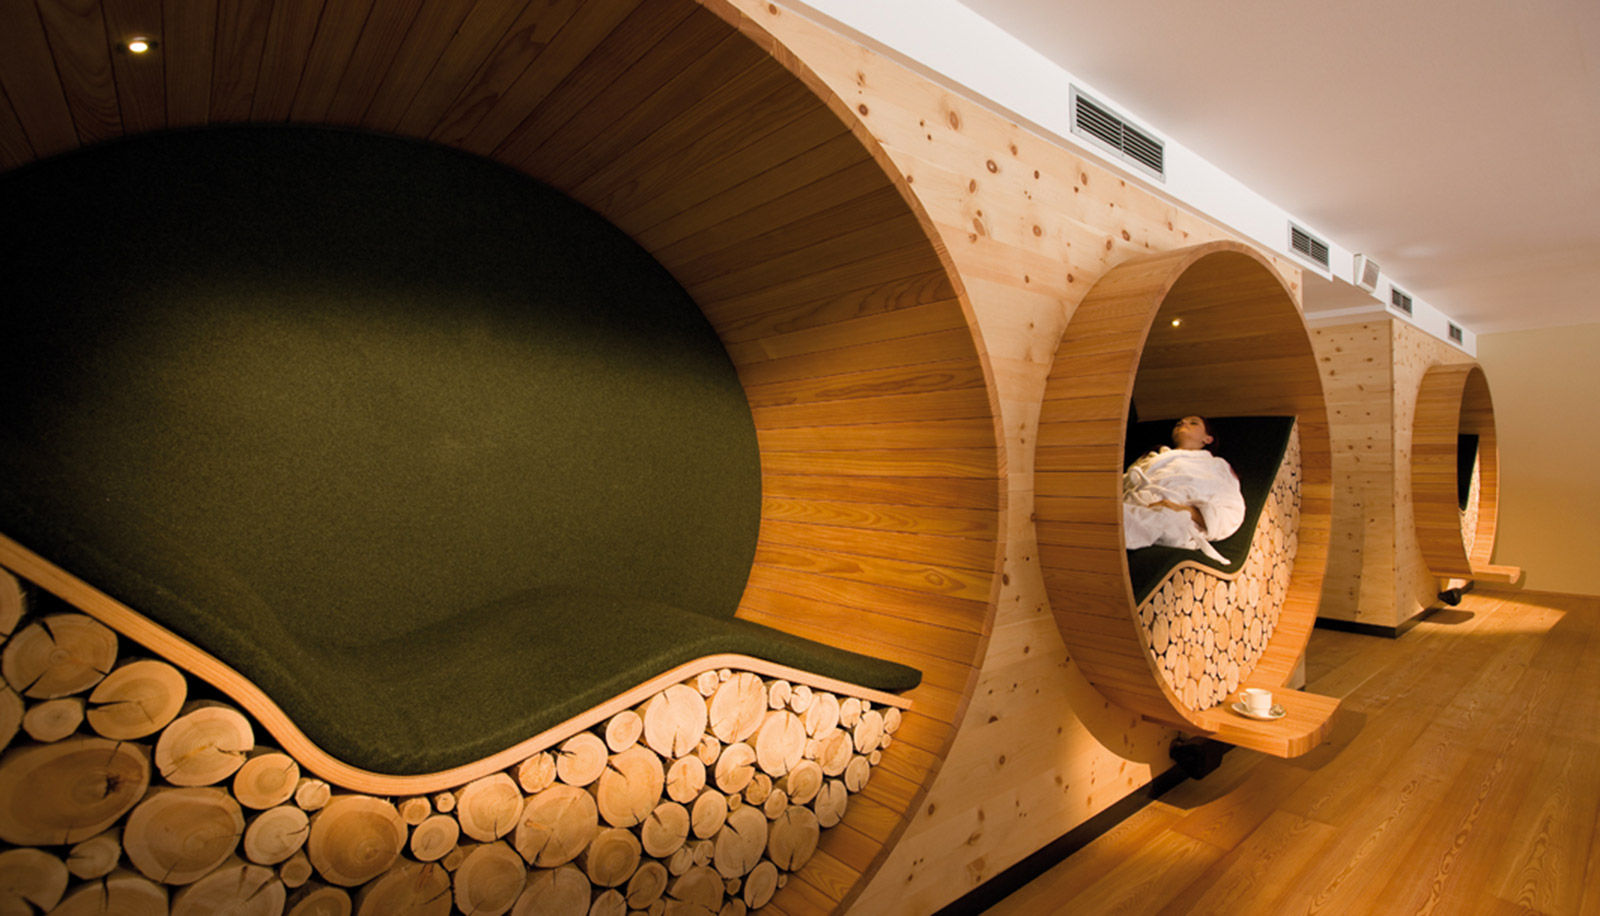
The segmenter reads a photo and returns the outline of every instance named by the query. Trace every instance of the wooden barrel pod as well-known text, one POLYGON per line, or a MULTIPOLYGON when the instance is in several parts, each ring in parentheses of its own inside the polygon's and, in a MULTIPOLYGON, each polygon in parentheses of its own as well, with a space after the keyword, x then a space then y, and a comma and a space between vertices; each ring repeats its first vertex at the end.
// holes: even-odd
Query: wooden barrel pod
POLYGON ((1036 453, 1036 516, 1041 561, 1051 605, 1069 652, 1090 681, 1110 700, 1147 718, 1283 757, 1303 753, 1324 737, 1337 701, 1285 689, 1314 624, 1327 558, 1331 484, 1326 407, 1308 332, 1293 297, 1271 265, 1256 251, 1234 242, 1216 242, 1126 261, 1107 272, 1079 305, 1055 354, 1042 410, 1036 453), (1191 711, 1154 667, 1136 608, 1123 536, 1120 485, 1130 402, 1144 420, 1197 414, 1214 417, 1297 416, 1302 465, 1299 547, 1277 627, 1241 687, 1265 687, 1280 695, 1289 714, 1270 723, 1246 719, 1221 706, 1201 712, 1191 711))
MULTIPOLYGON (((999 590, 1005 488, 991 375, 964 292, 922 209, 856 115, 770 36, 723 0, 484 6, 443 0, 337 5, 315 0, 279 0, 266 6, 225 0, 152 17, 147 9, 91 2, 78 11, 8 16, 0 51, 11 63, 0 76, 9 107, 0 122, 0 166, 7 169, 104 139, 210 123, 323 123, 425 139, 493 159, 563 190, 628 233, 673 274, 709 317, 738 369, 759 430, 764 500, 758 548, 738 617, 917 667, 925 675, 881 768, 844 816, 851 830, 824 837, 814 863, 777 893, 773 908, 791 914, 840 911, 881 861, 933 780, 968 701, 999 590), (124 53, 121 44, 136 33, 158 39, 148 58, 124 53)), ((266 697, 195 647, 81 589, 7 545, 4 563, 231 693, 303 767, 334 782, 349 774, 303 739, 266 697)), ((373 777, 359 790, 400 796, 434 789, 373 777)))
POLYGON ((1437 577, 1511 583, 1521 577, 1520 567, 1492 565, 1497 522, 1499 490, 1497 441, 1493 404, 1485 374, 1476 363, 1431 365, 1420 384, 1413 430, 1411 469, 1416 531, 1420 547, 1430 572, 1437 577), (1475 446, 1476 456, 1463 452, 1475 446))

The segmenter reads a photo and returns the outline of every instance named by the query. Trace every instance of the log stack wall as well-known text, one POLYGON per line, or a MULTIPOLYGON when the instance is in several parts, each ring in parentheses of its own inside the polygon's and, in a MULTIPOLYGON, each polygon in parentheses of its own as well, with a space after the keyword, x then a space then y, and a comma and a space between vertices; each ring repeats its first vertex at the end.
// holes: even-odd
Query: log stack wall
MULTIPOLYGON (((0 723, 0 839, 13 848, 0 855, 0 909, 30 904, 49 913, 132 912, 289 914, 516 913, 520 916, 671 911, 734 914, 762 908, 816 855, 821 839, 861 800, 905 721, 904 705, 729 668, 702 670, 506 768, 436 793, 386 796, 338 789, 300 769, 247 714, 225 701, 191 698, 210 691, 166 662, 153 660, 87 614, 22 614, 1 653, 8 676, 1 690, 24 710, 18 723, 0 723), (68 700, 98 711, 149 710, 136 727, 128 716, 79 717, 45 736, 26 729, 34 714, 68 700)), ((30 590, 6 574, 17 607, 30 590)))
POLYGON ((1294 434, 1272 486, 1243 566, 1229 575, 1198 563, 1186 563, 1171 572, 1136 610, 1155 668, 1188 710, 1200 712, 1219 705, 1249 679, 1275 631, 1287 596, 1299 543, 1300 499, 1300 460, 1298 434, 1294 434))

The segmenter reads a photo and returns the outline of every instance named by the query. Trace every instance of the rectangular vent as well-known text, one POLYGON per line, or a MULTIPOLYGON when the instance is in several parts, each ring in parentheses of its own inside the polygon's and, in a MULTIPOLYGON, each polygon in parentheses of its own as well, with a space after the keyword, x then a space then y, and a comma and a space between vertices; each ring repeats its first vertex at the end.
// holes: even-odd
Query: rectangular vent
POLYGON ((1156 177, 1164 180, 1164 143, 1119 115, 1103 104, 1082 93, 1076 86, 1072 88, 1073 133, 1096 140, 1125 160, 1141 166, 1156 177))
POLYGON ((1464 342, 1463 337, 1463 332, 1461 328, 1453 323, 1448 323, 1448 335, 1450 341, 1460 344, 1464 342))
POLYGON ((1397 288, 1391 287, 1391 303, 1394 308, 1408 315, 1413 315, 1413 302, 1412 297, 1397 288))
POLYGON ((1314 236, 1302 228, 1290 223, 1290 240, 1291 248, 1312 262, 1325 268, 1329 267, 1329 247, 1326 242, 1314 236))
POLYGON ((1354 275, 1353 279, 1356 286, 1370 293, 1375 293, 1378 286, 1381 270, 1378 264, 1365 255, 1357 254, 1354 259, 1354 275))

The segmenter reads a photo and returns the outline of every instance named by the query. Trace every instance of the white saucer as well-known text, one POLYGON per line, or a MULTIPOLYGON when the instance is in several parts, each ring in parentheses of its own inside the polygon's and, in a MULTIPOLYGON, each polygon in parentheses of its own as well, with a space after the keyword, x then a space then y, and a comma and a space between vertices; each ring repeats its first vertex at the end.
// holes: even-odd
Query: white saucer
POLYGON ((1251 713, 1242 701, 1236 701, 1230 706, 1235 712, 1248 718, 1265 721, 1280 719, 1286 715, 1286 711, 1281 704, 1274 704, 1266 714, 1251 713))

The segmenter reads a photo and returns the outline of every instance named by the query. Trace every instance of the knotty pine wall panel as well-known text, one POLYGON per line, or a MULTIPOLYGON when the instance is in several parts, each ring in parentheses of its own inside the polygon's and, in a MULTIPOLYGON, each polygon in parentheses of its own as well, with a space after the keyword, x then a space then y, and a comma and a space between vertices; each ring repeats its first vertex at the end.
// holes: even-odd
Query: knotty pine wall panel
MULTIPOLYGON (((1046 598, 1035 550, 1033 461, 1034 431, 1054 350, 1079 300, 1109 267, 1132 255, 1234 236, 1124 180, 1080 154, 1029 132, 983 106, 794 13, 754 0, 736 0, 736 5, 771 32, 850 105, 885 148, 936 225, 977 316, 994 374, 1004 428, 1009 494, 1007 552, 1000 601, 978 684, 955 742, 920 812, 850 911, 855 916, 932 913, 1145 784, 1170 765, 1166 749, 1175 734, 1114 707, 1090 686, 1067 655, 1046 598)), ((1298 297, 1299 270, 1274 260, 1298 297)))
POLYGON ((1393 320, 1392 343, 1395 402, 1394 414, 1395 446, 1395 475, 1393 493, 1396 516, 1395 563, 1395 625, 1405 622, 1431 606, 1437 606, 1442 582, 1430 572, 1417 538, 1411 475, 1411 446, 1418 395, 1423 377, 1430 365, 1472 363, 1474 358, 1455 347, 1400 320, 1393 320))
POLYGON ((1385 319, 1314 329, 1312 335, 1328 401, 1336 493, 1328 570, 1319 616, 1384 627, 1397 627, 1436 603, 1441 582, 1429 572, 1417 541, 1411 485, 1411 435, 1421 378, 1430 365, 1472 362, 1471 356, 1399 319, 1385 319))

